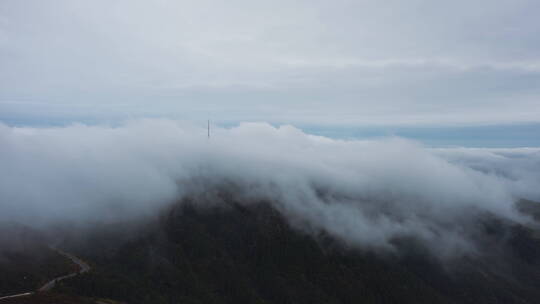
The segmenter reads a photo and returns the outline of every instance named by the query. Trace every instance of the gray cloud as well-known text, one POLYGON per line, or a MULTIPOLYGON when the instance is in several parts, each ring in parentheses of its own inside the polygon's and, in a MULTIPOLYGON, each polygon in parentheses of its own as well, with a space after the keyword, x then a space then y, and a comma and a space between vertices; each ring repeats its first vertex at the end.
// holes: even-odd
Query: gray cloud
POLYGON ((474 250, 469 230, 478 225, 477 217, 488 213, 510 221, 527 222, 514 208, 514 202, 520 198, 540 200, 540 191, 537 186, 540 179, 540 149, 430 149, 413 142, 397 138, 362 141, 342 141, 306 134, 291 126, 273 127, 265 123, 247 123, 230 129, 214 128, 211 140, 206 139, 206 128, 168 120, 138 120, 116 127, 75 125, 59 128, 17 128, 0 125, 0 168, 0 220, 13 220, 32 225, 46 225, 53 222, 69 221, 90 222, 96 220, 114 221, 152 214, 185 197, 196 197, 202 205, 205 201, 220 204, 220 191, 227 191, 240 203, 269 202, 284 214, 294 226, 315 234, 324 231, 352 245, 367 248, 393 248, 393 240, 398 237, 414 236, 429 244, 440 254, 474 250))
POLYGON ((423 0, 407 1, 270 1, 266 2, 238 1, 229 2, 205 1, 114 1, 22 1, 8 0, 0 2, 0 119, 9 117, 78 118, 84 113, 93 118, 113 117, 180 116, 187 119, 213 117, 223 120, 251 120, 364 124, 405 123, 410 124, 503 123, 539 121, 540 58, 537 14, 540 10, 538 1, 455 1, 444 3, 423 0))

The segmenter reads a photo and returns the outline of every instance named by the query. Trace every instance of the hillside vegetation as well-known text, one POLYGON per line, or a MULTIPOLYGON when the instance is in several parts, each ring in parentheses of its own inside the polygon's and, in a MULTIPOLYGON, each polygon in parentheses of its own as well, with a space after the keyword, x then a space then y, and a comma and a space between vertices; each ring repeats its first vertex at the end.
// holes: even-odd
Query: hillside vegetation
POLYGON ((23 293, 36 290, 40 286, 53 278, 73 272, 77 270, 77 266, 67 259, 49 248, 45 237, 37 231, 28 227, 12 223, 4 223, 0 225, 1 232, 0 237, 0 297, 2 296, 23 293))
POLYGON ((459 257, 443 261, 435 258, 413 240, 395 240, 401 249, 397 253, 369 252, 352 249, 324 234, 314 237, 293 229, 277 211, 265 203, 242 205, 232 202, 226 207, 195 208, 191 203, 182 202, 171 209, 156 222, 131 230, 125 225, 102 226, 84 238, 72 238, 64 245, 94 264, 92 271, 65 282, 57 288, 58 292, 89 297, 109 298, 134 303, 462 303, 537 303, 540 298, 540 243, 533 230, 487 217, 478 221, 484 228, 483 242, 489 250, 474 257, 459 257))

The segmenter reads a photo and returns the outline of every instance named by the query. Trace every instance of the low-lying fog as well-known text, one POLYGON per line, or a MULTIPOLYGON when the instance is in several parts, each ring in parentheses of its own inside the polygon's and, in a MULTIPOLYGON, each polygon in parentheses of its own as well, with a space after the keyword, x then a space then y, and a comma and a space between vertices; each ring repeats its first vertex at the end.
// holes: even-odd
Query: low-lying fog
POLYGON ((260 201, 270 202, 285 215, 295 227, 313 233, 322 231, 341 239, 350 245, 368 248, 393 248, 392 239, 403 236, 414 236, 444 254, 457 251, 474 249, 470 231, 479 215, 490 214, 513 221, 526 222, 527 218, 516 212, 515 203, 518 199, 540 200, 540 148, 507 149, 427 148, 418 143, 398 138, 374 140, 337 140, 306 134, 291 126, 274 127, 265 123, 248 123, 229 129, 213 127, 211 139, 206 136, 206 128, 169 120, 138 120, 116 127, 74 125, 56 128, 19 128, 0 125, 0 221, 16 221, 29 225, 42 226, 67 220, 82 222, 98 220, 111 221, 153 214, 185 196, 197 196, 200 204, 220 204, 219 191, 230 191, 236 200, 247 204, 260 201))

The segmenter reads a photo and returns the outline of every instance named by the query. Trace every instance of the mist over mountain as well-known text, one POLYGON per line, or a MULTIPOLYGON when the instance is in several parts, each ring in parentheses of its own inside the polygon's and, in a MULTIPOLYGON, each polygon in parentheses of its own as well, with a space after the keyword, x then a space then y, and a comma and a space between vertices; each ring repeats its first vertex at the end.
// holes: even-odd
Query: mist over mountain
POLYGON ((404 304, 540 304, 540 17, 540 0, 287 1, 213 0, 91 0, 0 0, 0 304, 228 304, 247 303, 270 304, 404 304))
POLYGON ((12 127, 0 125, 1 164, 0 183, 1 220, 19 222, 36 227, 49 227, 54 224, 70 222, 85 226, 97 222, 111 223, 157 215, 173 203, 191 197, 197 197, 196 203, 203 207, 224 205, 224 194, 242 206, 264 201, 280 212, 295 229, 314 235, 325 233, 355 248, 395 250, 395 239, 411 237, 426 245, 435 256, 445 257, 477 251, 478 218, 488 216, 523 224, 531 224, 531 218, 518 212, 515 204, 519 199, 540 200, 540 148, 506 149, 427 148, 416 142, 397 138, 370 140, 337 140, 307 134, 289 125, 275 127, 265 123, 246 123, 230 128, 213 127, 210 139, 206 136, 207 128, 176 121, 156 119, 132 121, 116 127, 76 125, 51 128, 12 127))

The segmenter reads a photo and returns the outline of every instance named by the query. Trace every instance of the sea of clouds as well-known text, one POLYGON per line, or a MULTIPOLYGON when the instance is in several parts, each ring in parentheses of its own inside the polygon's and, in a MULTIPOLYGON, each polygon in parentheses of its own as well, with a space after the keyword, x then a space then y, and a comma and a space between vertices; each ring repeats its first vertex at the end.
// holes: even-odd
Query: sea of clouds
POLYGON ((427 148, 416 142, 399 138, 389 138, 373 140, 338 140, 307 134, 292 126, 275 127, 265 123, 244 123, 232 128, 213 127, 211 138, 207 138, 207 128, 173 120, 154 119, 132 121, 116 127, 76 125, 44 128, 0 126, 0 221, 15 221, 29 225, 40 226, 63 221, 113 221, 153 214, 186 197, 195 197, 203 204, 220 204, 224 190, 236 201, 247 204, 263 201, 270 203, 284 215, 293 226, 313 234, 324 232, 353 246, 393 249, 396 238, 413 236, 442 254, 474 249, 473 237, 478 218, 485 215, 495 216, 504 220, 526 223, 530 220, 516 210, 515 202, 523 198, 540 202, 540 148, 494 149, 450 148, 427 148))

